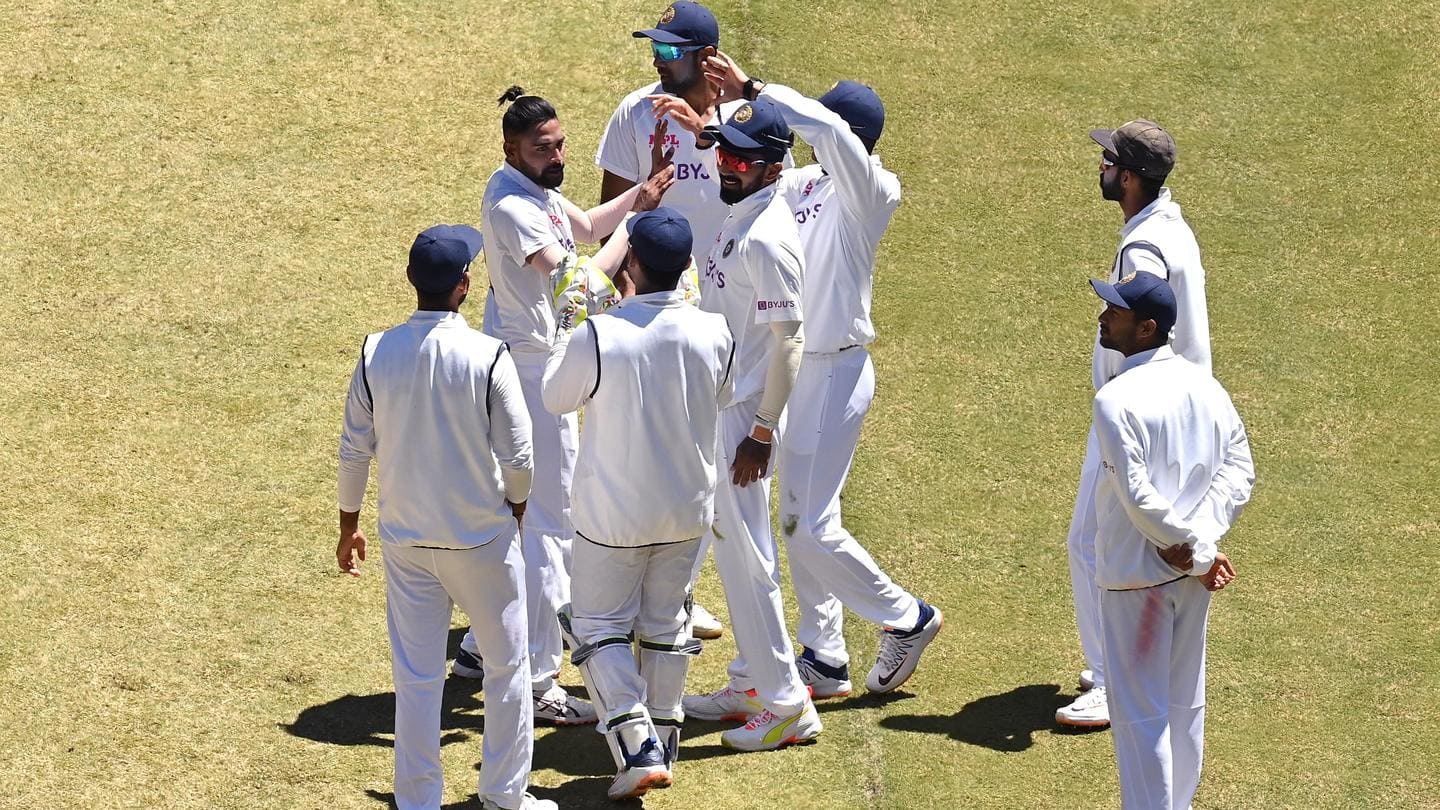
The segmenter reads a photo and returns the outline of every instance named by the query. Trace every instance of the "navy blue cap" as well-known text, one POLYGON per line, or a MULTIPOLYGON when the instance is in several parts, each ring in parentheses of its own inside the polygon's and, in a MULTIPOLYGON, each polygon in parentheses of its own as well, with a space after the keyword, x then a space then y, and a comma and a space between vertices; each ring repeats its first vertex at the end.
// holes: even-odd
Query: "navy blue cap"
POLYGON ((1115 285, 1092 279, 1090 283, 1098 295, 1109 304, 1135 312, 1137 316, 1157 321, 1157 331, 1167 335, 1175 323, 1177 316, 1177 306, 1173 291, 1166 280, 1152 273, 1140 272, 1129 275, 1115 285))
POLYGON ((761 154, 772 161, 781 159, 787 150, 793 146, 793 135, 781 112, 773 103, 763 96, 738 108, 728 121, 718 127, 712 126, 706 128, 721 144, 731 150, 761 154))
POLYGON ((664 44, 679 45, 719 46, 719 30, 718 23, 712 12, 704 6, 688 0, 680 0, 668 6, 662 14, 655 28, 632 32, 635 38, 647 38, 664 44))
POLYGON ((662 273, 679 273, 688 268, 692 261, 693 235, 687 219, 678 211, 672 208, 661 206, 631 218, 627 226, 631 249, 641 264, 647 269, 662 273))
POLYGON ((818 99, 820 103, 843 118, 854 133, 867 140, 878 141, 883 130, 885 119, 884 107, 878 95, 868 86, 852 80, 845 80, 836 84, 833 88, 818 99))
POLYGON ((483 235, 472 226, 462 224, 456 225, 440 224, 427 229, 416 237, 409 254, 409 272, 412 283, 420 292, 434 294, 452 291, 483 246, 483 235))

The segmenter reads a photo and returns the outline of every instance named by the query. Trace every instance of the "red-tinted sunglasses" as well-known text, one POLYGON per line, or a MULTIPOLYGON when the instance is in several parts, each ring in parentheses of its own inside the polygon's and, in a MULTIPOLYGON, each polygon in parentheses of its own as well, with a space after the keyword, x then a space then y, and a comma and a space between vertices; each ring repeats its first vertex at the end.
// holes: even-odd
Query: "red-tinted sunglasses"
POLYGON ((743 158, 721 147, 717 147, 716 156, 718 165, 737 173, 747 173, 752 165, 762 165, 769 162, 764 160, 743 158))

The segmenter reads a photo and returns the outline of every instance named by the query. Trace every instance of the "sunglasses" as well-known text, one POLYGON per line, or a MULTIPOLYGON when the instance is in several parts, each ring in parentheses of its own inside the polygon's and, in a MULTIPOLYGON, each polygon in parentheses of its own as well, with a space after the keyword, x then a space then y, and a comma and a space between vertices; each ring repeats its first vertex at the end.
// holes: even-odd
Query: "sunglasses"
POLYGON ((718 165, 736 173, 746 173, 754 165, 763 165, 770 161, 742 157, 721 147, 717 147, 716 155, 718 165))
POLYGON ((667 62, 679 60, 687 53, 699 50, 706 46, 680 46, 652 41, 651 45, 654 57, 661 61, 667 62))
POLYGON ((1101 167, 1103 171, 1113 167, 1118 167, 1139 173, 1136 168, 1119 162, 1118 156, 1112 154, 1108 152, 1103 152, 1101 158, 1101 167))

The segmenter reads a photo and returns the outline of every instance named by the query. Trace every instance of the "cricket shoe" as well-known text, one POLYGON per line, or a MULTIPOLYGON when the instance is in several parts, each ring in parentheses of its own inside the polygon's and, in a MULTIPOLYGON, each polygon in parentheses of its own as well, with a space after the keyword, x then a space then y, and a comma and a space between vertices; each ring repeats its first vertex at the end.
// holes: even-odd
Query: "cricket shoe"
POLYGON ((763 710, 748 721, 743 727, 722 733, 721 742, 723 746, 739 751, 754 752, 778 749, 785 746, 814 740, 824 730, 819 716, 812 702, 807 701, 801 711, 788 716, 778 716, 768 709, 763 710))
POLYGON ((1110 724, 1106 687, 1095 687, 1083 693, 1074 701, 1068 705, 1057 710, 1055 716, 1056 722, 1066 726, 1090 728, 1100 728, 1110 724))
POLYGON ((819 661, 812 649, 802 647, 802 655, 796 659, 796 665, 801 681, 809 688, 811 696, 817 699, 845 697, 850 695, 853 687, 849 678, 848 665, 832 666, 819 661))
POLYGON ((462 647, 457 654, 451 669, 453 675, 464 678, 473 679, 483 679, 483 661, 478 654, 469 652, 462 647))
POLYGON ((670 787, 674 778, 665 761, 665 754, 656 738, 652 737, 647 739, 635 754, 624 753, 624 766, 607 790, 607 795, 611 800, 620 801, 642 797, 650 790, 670 787))
POLYGON ((1089 669, 1085 669, 1080 672, 1078 678, 1078 689, 1083 692, 1092 689, 1095 685, 1094 675, 1093 671, 1089 669))
MULTIPOLYGON (((558 810, 558 803, 547 799, 539 799, 529 793, 522 794, 520 805, 515 810, 558 810)), ((494 802, 485 798, 482 802, 482 810, 507 810, 494 802)))
POLYGON ((886 629, 881 632, 880 644, 876 662, 867 675, 866 686, 870 692, 888 692, 898 688, 910 678, 918 665, 921 655, 943 626, 943 613, 938 609, 921 600, 919 619, 916 628, 908 632, 886 629))
POLYGON ((696 638, 704 640, 712 640, 720 638, 723 634, 723 625, 715 616, 699 604, 693 604, 691 616, 692 626, 691 634, 696 638))
POLYGON ((682 700, 682 709, 687 717, 713 721, 744 721, 762 712, 764 707, 756 698, 756 690, 738 691, 728 686, 717 691, 702 695, 687 695, 682 700))
POLYGON ((547 721, 557 726, 594 725, 598 720, 597 712, 588 701, 571 696, 562 688, 557 683, 544 693, 534 693, 534 720, 539 721, 547 721))

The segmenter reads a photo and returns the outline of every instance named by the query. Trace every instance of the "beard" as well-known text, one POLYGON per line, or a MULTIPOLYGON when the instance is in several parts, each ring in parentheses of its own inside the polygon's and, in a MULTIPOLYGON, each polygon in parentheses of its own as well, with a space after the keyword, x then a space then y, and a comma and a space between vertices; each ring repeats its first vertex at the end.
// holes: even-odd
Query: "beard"
POLYGON ((761 188, 764 182, 764 175, 760 174, 751 184, 746 185, 743 180, 733 186, 728 186, 721 182, 719 195, 721 200, 728 205, 734 205, 750 196, 761 188))
POLYGON ((661 76, 660 80, 661 88, 664 92, 671 95, 680 96, 695 87, 699 80, 699 76, 694 73, 686 77, 674 77, 668 78, 661 76))
POLYGON ((536 177, 532 179, 540 186, 547 189, 558 189, 563 183, 565 166, 563 165, 548 168, 543 171, 536 177))
POLYGON ((1120 178, 1120 172, 1116 171, 1112 173, 1108 172, 1100 174, 1100 188, 1103 200, 1119 202, 1123 197, 1123 187, 1120 178), (1113 181, 1107 183, 1107 177, 1113 178, 1113 181))

